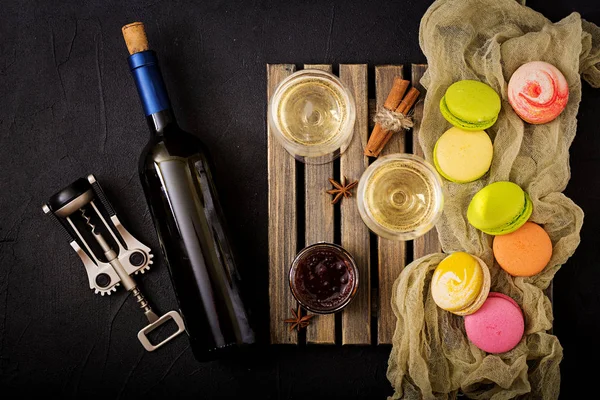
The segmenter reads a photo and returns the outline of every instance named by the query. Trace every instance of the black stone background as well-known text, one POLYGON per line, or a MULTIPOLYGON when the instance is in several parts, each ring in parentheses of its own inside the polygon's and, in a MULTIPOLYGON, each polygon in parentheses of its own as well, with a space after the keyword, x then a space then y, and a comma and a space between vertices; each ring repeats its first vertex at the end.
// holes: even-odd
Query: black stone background
MULTIPOLYGON (((383 398, 393 392, 386 375, 389 347, 298 347, 267 346, 268 314, 266 132, 266 63, 368 63, 371 68, 376 64, 426 62, 418 44, 418 23, 431 1, 235 1, 1 1, 0 10, 0 398, 27 397, 33 393, 90 398, 161 398, 191 396, 202 398, 252 397, 261 399, 290 398, 383 398), (145 352, 135 335, 145 322, 134 301, 122 290, 107 298, 90 292, 81 262, 40 209, 50 194, 77 178, 93 172, 100 180, 126 227, 158 254, 158 246, 137 175, 137 158, 149 135, 126 61, 127 53, 119 28, 137 19, 145 22, 152 46, 157 50, 176 113, 182 126, 204 139, 216 160, 217 184, 232 231, 232 241, 241 254, 240 267, 245 283, 251 287, 262 347, 256 356, 244 362, 196 363, 184 336, 154 354, 145 352)), ((572 178, 566 192, 586 213, 580 247, 555 278, 555 330, 564 349, 561 398, 594 398, 597 383, 600 324, 600 272, 598 268, 600 212, 596 207, 600 198, 598 116, 600 92, 584 84, 577 135, 571 149, 572 178)), ((163 312, 177 307, 166 269, 158 256, 151 272, 138 281, 158 311, 163 312)), ((596 1, 575 0, 531 1, 527 4, 556 22, 573 11, 600 25, 600 4, 596 1)))

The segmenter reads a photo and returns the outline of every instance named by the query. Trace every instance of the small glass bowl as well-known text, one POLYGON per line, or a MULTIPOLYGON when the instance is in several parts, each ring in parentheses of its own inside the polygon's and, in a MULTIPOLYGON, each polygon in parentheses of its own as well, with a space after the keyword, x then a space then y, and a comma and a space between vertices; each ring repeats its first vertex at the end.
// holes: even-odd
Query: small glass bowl
POLYGON ((274 136, 291 155, 301 162, 309 164, 324 164, 332 161, 341 155, 348 147, 352 139, 356 114, 355 102, 352 95, 346 86, 334 75, 324 71, 313 69, 306 69, 294 73, 286 78, 278 85, 270 99, 268 110, 268 120, 274 136))
POLYGON ((360 179, 357 191, 357 201, 359 212, 365 224, 377 235, 390 240, 411 240, 421 236, 433 228, 443 212, 443 183, 436 169, 422 158, 411 154, 396 153, 381 157, 367 168, 360 179))
POLYGON ((319 314, 328 314, 338 312, 349 304, 357 292, 359 280, 359 271, 353 258, 345 249, 338 245, 325 242, 321 242, 309 246, 300 251, 292 262, 289 275, 289 281, 291 292, 300 305, 311 312, 319 314))

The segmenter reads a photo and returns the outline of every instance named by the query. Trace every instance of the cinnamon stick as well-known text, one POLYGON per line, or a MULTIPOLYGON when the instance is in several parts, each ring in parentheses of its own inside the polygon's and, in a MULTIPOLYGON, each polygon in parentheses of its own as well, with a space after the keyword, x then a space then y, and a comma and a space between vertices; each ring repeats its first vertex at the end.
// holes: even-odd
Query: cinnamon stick
MULTIPOLYGON (((392 88, 389 93, 383 107, 391 111, 395 110, 399 106, 404 95, 405 94, 410 82, 399 77, 395 77, 392 88)), ((382 136, 383 129, 378 122, 376 123, 370 136, 370 138, 377 138, 382 136)), ((373 156, 371 153, 371 139, 369 141, 365 149, 364 154, 369 156, 373 156)))
POLYGON ((412 87, 406 95, 402 100, 399 105, 394 112, 403 113, 405 116, 408 112, 416 102, 420 94, 419 90, 413 87, 412 87))
POLYGON ((395 77, 394 80, 393 85, 384 104, 384 107, 389 110, 393 110, 398 107, 408 88, 410 81, 403 79, 399 77, 395 77))
MULTIPOLYGON (((394 132, 386 131, 380 127, 376 129, 379 124, 376 124, 364 152, 365 155, 373 157, 378 157, 381 152, 392 136, 394 132)), ((413 87, 412 87, 406 95, 394 110, 395 112, 407 115, 416 102, 420 94, 419 90, 413 87)))

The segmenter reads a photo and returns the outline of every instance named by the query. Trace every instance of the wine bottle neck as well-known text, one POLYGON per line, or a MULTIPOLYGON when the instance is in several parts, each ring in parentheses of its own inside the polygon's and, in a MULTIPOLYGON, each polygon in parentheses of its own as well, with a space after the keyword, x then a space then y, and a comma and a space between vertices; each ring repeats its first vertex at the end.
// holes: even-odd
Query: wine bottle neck
POLYGON ((127 59, 132 73, 149 127, 152 132, 160 134, 172 126, 176 126, 176 122, 173 114, 168 96, 160 70, 155 52, 150 50, 147 50, 133 54, 127 59))
POLYGON ((171 109, 169 108, 155 113, 151 114, 146 117, 149 129, 150 129, 151 133, 159 135, 164 135, 167 131, 176 129, 178 126, 173 113, 171 109))

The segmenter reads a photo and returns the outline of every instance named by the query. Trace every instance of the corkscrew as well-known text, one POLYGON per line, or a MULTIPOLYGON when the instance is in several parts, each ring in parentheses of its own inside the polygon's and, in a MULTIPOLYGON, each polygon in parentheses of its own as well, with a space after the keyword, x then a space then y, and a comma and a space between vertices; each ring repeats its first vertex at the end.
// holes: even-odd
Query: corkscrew
POLYGON ((149 248, 132 236, 124 227, 94 176, 90 174, 85 178, 79 179, 50 197, 48 203, 43 205, 43 211, 57 223, 66 238, 83 263, 87 274, 90 288, 103 296, 116 292, 118 286, 122 284, 125 289, 131 292, 150 323, 138 332, 138 338, 147 351, 155 350, 186 330, 183 320, 177 311, 170 311, 160 317, 153 311, 149 303, 133 279, 131 275, 142 274, 149 270, 153 256, 149 248), (172 319, 177 324, 177 331, 156 345, 152 344, 147 336, 150 332, 172 319))

